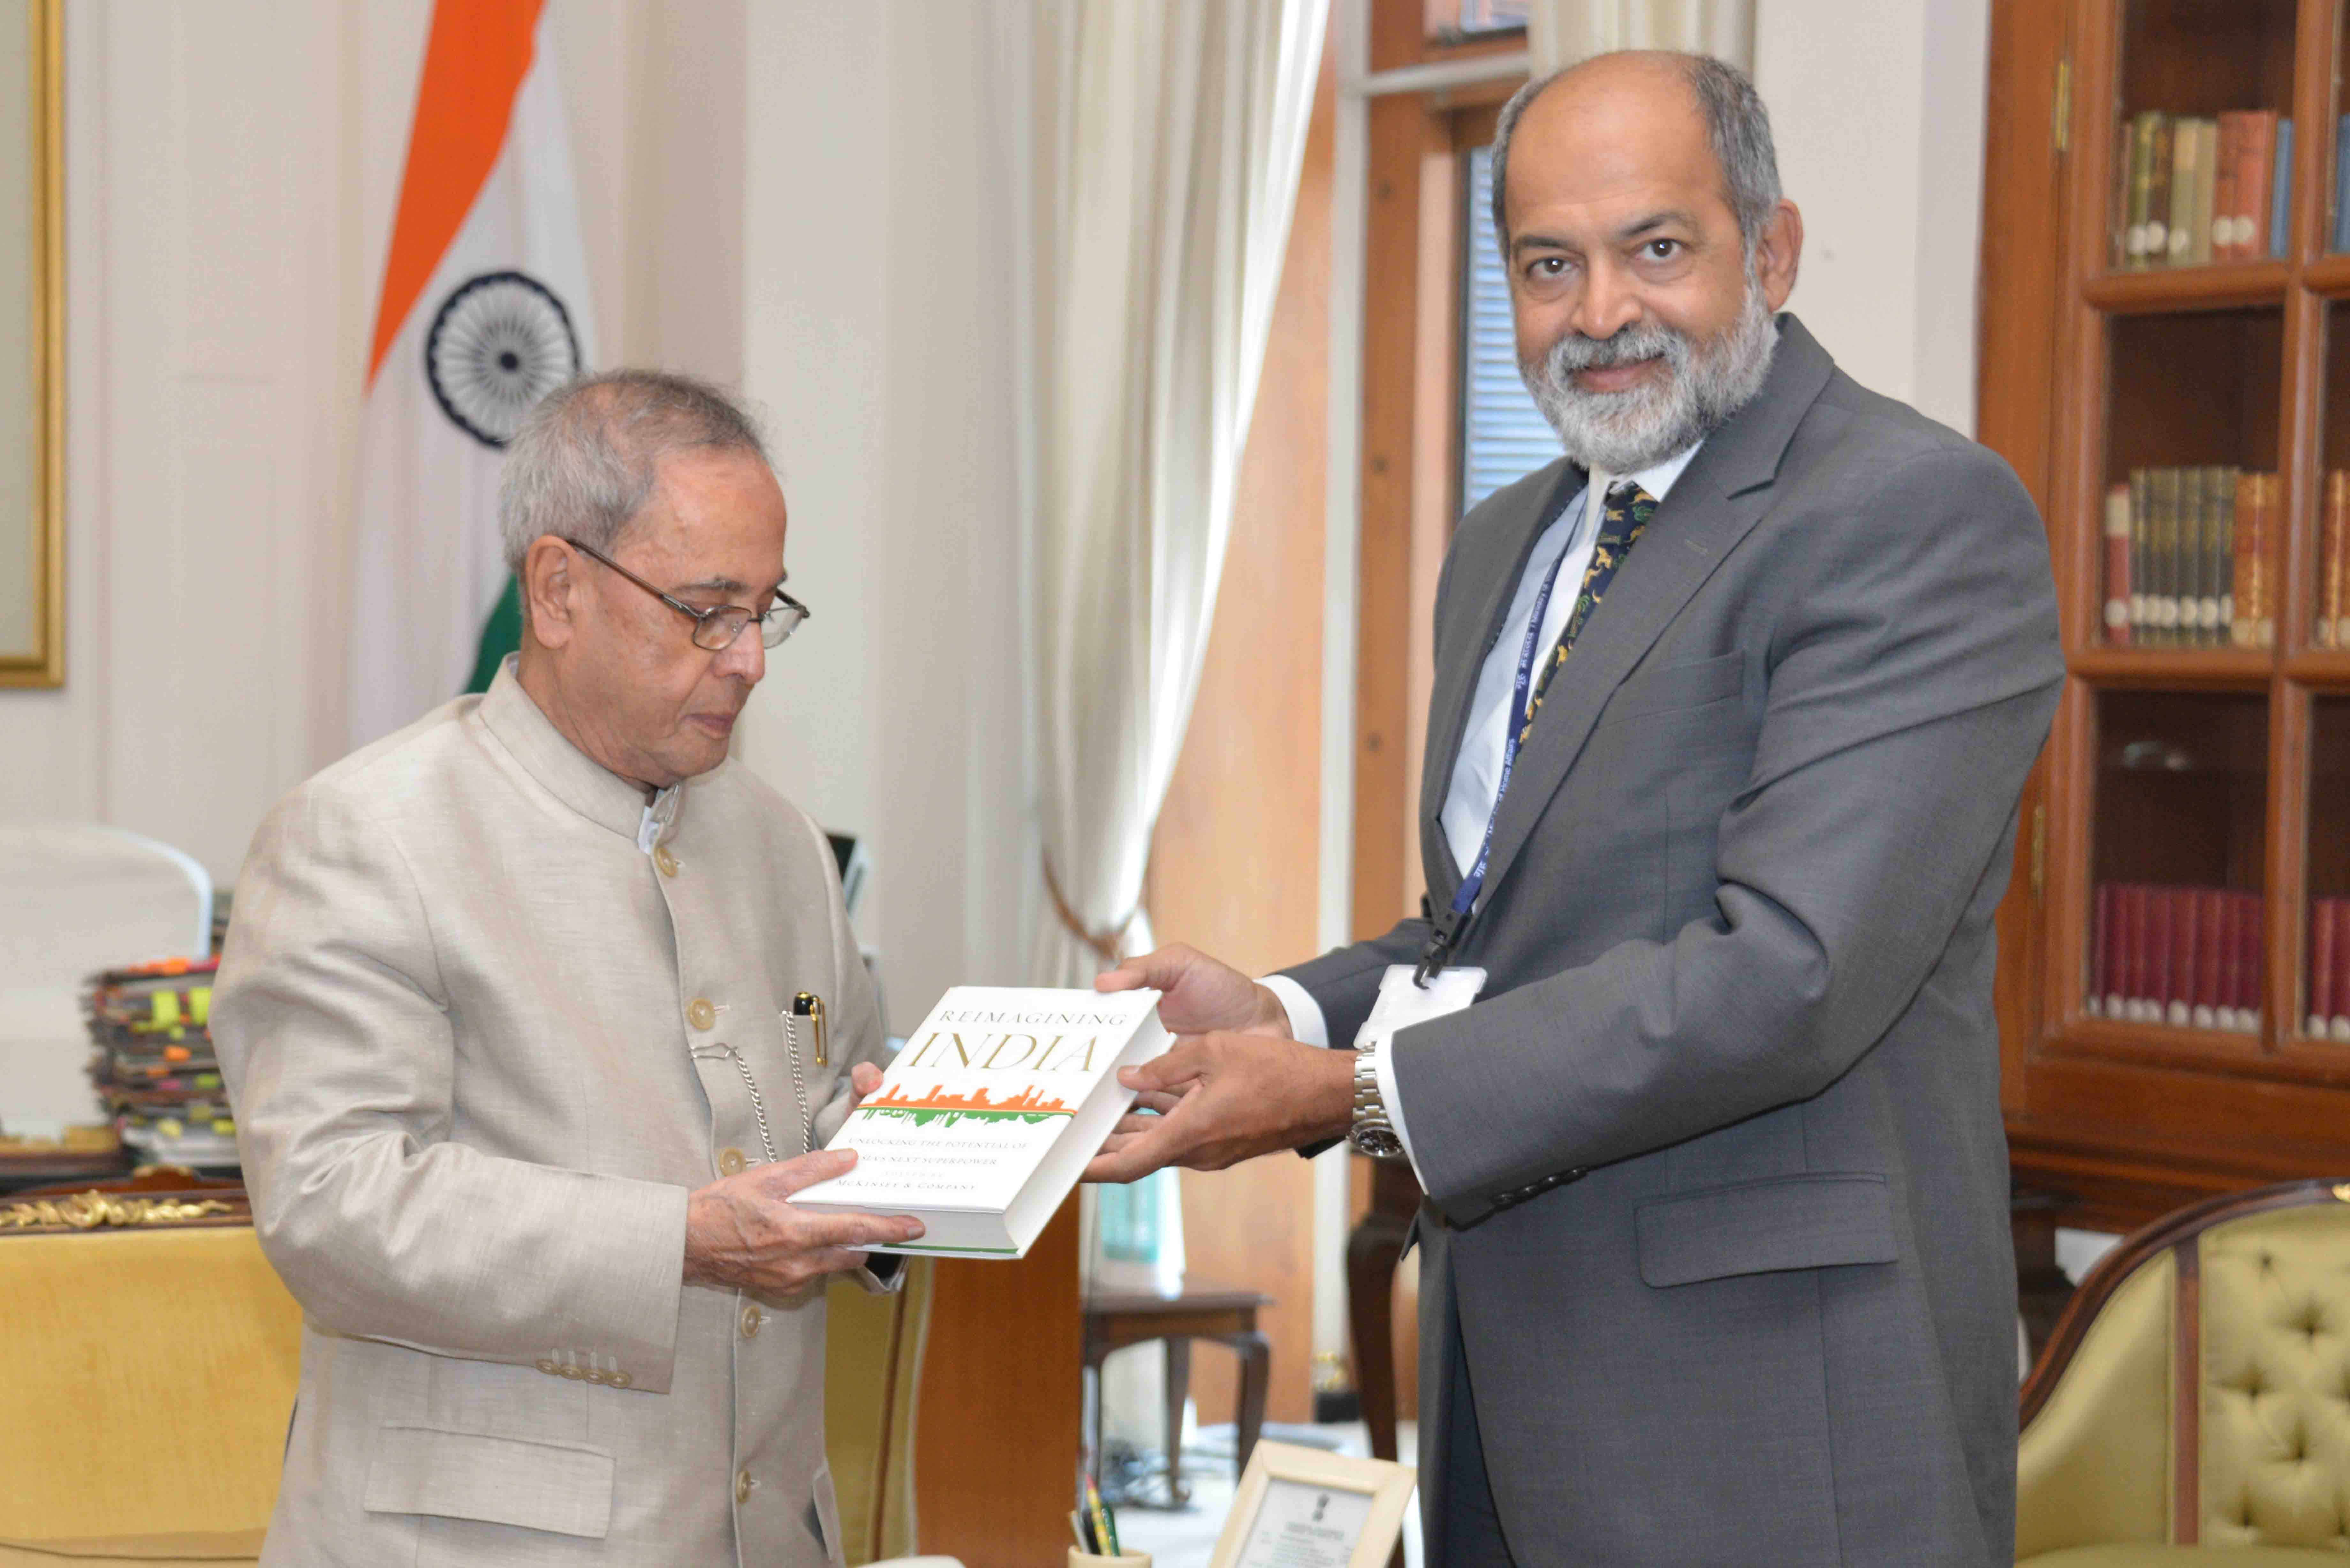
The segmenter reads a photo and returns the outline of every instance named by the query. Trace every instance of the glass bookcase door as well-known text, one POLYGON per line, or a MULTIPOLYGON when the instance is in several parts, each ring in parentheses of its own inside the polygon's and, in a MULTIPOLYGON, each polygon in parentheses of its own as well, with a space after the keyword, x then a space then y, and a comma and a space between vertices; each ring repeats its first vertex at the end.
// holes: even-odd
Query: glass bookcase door
POLYGON ((2296 5, 2291 0, 2130 0, 2123 6, 2115 148, 2114 220, 2110 265, 2126 269, 2262 261, 2288 254, 2287 196, 2296 134, 2293 116, 2296 5))
POLYGON ((2262 903, 2267 786, 2268 709, 2264 696, 2107 690, 2097 697, 2098 762, 2095 788, 2085 1008, 2092 1015, 2120 1023, 2259 1033, 2262 1001, 2262 903))
POLYGON ((2277 459, 2282 418, 2283 317, 2274 306, 2115 317, 2109 325, 2103 545, 2102 639, 2107 645, 2155 649, 2273 646, 2276 568, 2286 510, 2277 459))
POLYGON ((2307 887, 2310 899, 2302 980, 2299 1029, 2305 1036, 2350 1048, 2350 696, 2318 696, 2313 702, 2307 887))
POLYGON ((2321 649, 2350 649, 2350 302, 2334 301, 2327 306, 2324 319, 2325 366, 2322 409, 2321 468, 2311 526, 2316 534, 2310 557, 2314 566, 2310 643, 2321 649))

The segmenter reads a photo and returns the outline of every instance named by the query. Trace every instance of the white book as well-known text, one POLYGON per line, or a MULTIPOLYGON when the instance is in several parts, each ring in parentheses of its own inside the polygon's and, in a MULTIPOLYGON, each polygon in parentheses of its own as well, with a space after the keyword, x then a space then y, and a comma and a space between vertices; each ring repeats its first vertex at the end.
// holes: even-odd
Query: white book
POLYGON ((883 1083, 847 1120, 827 1147, 856 1149, 859 1163, 847 1175, 804 1189, 789 1201, 812 1210, 911 1215, 924 1221, 926 1235, 912 1242, 870 1249, 902 1253, 1014 1258, 1024 1256, 1135 1096, 1117 1081, 1116 1069, 1139 1064, 1162 1054, 1172 1041, 1156 1015, 1157 991, 1117 992, 1029 988, 954 987, 945 994, 886 1070, 883 1083))

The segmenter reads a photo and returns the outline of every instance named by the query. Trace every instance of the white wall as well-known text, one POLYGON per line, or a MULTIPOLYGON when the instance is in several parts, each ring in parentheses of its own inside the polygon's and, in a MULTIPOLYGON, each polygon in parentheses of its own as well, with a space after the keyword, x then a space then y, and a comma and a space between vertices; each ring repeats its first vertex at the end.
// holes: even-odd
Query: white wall
MULTIPOLYGON (((909 0, 860 8, 809 0, 554 0, 599 322, 610 360, 687 369, 743 387, 768 413, 791 509, 794 585, 816 614, 775 661, 742 731, 742 756, 827 824, 873 839, 876 885, 859 926, 881 951, 898 1017, 909 1021, 954 979, 1015 979, 1028 918, 1019 890, 1027 867, 1013 431, 1005 108, 987 94, 990 39, 1011 3, 936 8, 909 0)), ((349 525, 363 364, 404 158, 432 0, 212 0, 203 7, 68 0, 68 685, 58 692, 0 692, 0 812, 112 821, 186 847, 226 884, 267 805, 341 752, 349 525)))
MULTIPOLYGON (((859 925, 882 951, 897 1018, 907 1021, 950 981, 1016 977, 1035 891, 1023 689, 1014 319, 1020 104, 1003 97, 1022 0, 845 6, 820 0, 556 0, 599 317, 613 357, 739 380, 769 414, 793 513, 792 570, 816 616, 778 659, 742 732, 742 756, 828 824, 872 837, 877 885, 859 925)), ((226 881, 267 804, 340 751, 348 523, 362 361, 404 153, 430 0, 215 0, 202 8, 68 0, 68 685, 59 692, 0 691, 0 810, 114 821, 187 847, 226 881)), ((1757 70, 1811 237, 1794 306, 1859 379, 1970 427, 1986 0, 1760 0, 1757 70)))
POLYGON ((1758 0, 1755 80, 1771 110, 1784 187, 1804 215, 1807 244, 1791 306, 1855 379, 1964 432, 1973 431, 1976 302, 1989 16, 1987 0, 1758 0))

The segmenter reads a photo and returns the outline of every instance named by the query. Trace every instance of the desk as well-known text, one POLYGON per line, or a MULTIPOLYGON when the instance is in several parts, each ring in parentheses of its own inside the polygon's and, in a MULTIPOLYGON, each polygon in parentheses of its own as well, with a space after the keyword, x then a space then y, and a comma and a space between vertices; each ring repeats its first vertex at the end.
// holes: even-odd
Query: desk
MULTIPOLYGON (((1149 1293, 1105 1293, 1090 1297, 1085 1305, 1083 1366, 1098 1380, 1102 1362, 1115 1350, 1156 1340, 1164 1342, 1167 1469, 1171 1501, 1179 1505, 1189 1500, 1180 1468, 1182 1417, 1188 1396, 1191 1341, 1204 1338, 1231 1346, 1241 1357, 1235 1475, 1243 1472, 1263 1428, 1269 1382, 1270 1345, 1256 1325, 1256 1312, 1272 1299, 1260 1293, 1188 1283, 1178 1295, 1149 1293)), ((1091 1447, 1097 1470, 1101 1448, 1100 1399, 1096 1394, 1091 1447)))

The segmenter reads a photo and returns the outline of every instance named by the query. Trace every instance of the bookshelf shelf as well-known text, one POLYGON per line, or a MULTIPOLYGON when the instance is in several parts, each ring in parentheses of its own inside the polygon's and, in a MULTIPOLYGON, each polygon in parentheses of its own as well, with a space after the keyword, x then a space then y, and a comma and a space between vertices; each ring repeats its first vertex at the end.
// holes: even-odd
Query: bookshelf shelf
POLYGON ((2350 535, 2350 254, 2337 254, 2334 187, 2342 80, 2350 80, 2350 0, 1993 0, 1978 431, 2016 465, 2048 520, 2071 679, 2032 786, 2000 942, 2002 1091, 2020 1179, 2068 1192, 2110 1222, 2139 1223, 2180 1202, 2291 1175, 2350 1175, 2350 1038, 2309 1027, 2327 940, 2319 916, 2350 932, 2350 583, 2327 626, 2328 566, 2350 535))
POLYGON ((2249 649, 2141 649, 2092 645, 2071 651, 2067 663, 2073 674, 2103 687, 2191 690, 2266 691, 2279 663, 2273 650, 2249 649))
POLYGON ((2350 254, 2330 254, 2311 259, 2301 270, 2300 282, 2311 293, 2330 298, 2350 296, 2350 254))
MULTIPOLYGON (((2293 268, 2282 260, 2196 267, 2158 268, 2136 271, 2106 271, 2093 275, 2083 285, 2083 297, 2091 306, 2117 314, 2168 312, 2240 306, 2281 306, 2286 296, 2293 268)), ((2350 289, 2350 272, 2345 272, 2345 289, 2350 289)))
POLYGON ((2281 669, 2285 678, 2297 685, 2326 691, 2350 691, 2350 651, 2310 649, 2294 653, 2282 660, 2281 669))

